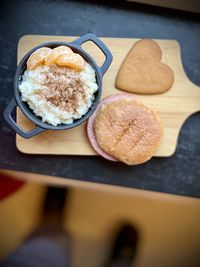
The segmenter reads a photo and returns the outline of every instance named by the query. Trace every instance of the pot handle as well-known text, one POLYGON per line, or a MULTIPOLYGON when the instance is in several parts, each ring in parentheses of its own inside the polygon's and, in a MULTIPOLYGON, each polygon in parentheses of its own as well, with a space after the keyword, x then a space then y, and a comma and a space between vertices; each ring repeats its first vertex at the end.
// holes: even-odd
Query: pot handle
POLYGON ((24 138, 28 139, 44 131, 45 129, 38 127, 38 126, 33 129, 29 131, 26 131, 21 128, 14 120, 12 117, 12 112, 17 105, 17 104, 14 98, 13 98, 9 104, 4 111, 4 118, 11 127, 11 128, 15 130, 16 134, 17 133, 24 138))
POLYGON ((94 43, 98 46, 105 56, 106 58, 103 64, 100 68, 103 76, 105 72, 106 72, 109 67, 111 63, 113 58, 111 53, 109 49, 107 47, 96 35, 90 33, 85 35, 69 43, 71 43, 80 46, 84 43, 88 41, 92 41, 94 43))

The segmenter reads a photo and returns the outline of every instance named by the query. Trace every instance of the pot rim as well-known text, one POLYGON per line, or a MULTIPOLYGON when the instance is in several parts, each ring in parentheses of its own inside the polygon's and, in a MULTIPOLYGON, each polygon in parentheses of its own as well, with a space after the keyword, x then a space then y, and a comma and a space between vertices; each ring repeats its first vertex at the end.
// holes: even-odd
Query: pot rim
POLYGON ((102 77, 103 77, 101 69, 90 55, 78 45, 75 44, 75 43, 55 41, 46 42, 39 45, 33 48, 28 52, 24 56, 21 60, 17 67, 14 78, 14 96, 18 106, 26 117, 30 120, 36 125, 44 129, 51 130, 64 130, 76 127, 86 121, 92 114, 95 110, 100 100, 102 93, 102 77), (73 123, 67 124, 60 124, 56 126, 51 125, 46 122, 43 122, 41 118, 35 115, 26 102, 22 101, 20 93, 18 87, 21 77, 26 69, 25 65, 29 57, 33 52, 39 48, 46 46, 47 47, 56 47, 61 45, 64 45, 69 47, 75 52, 83 56, 86 61, 92 66, 95 72, 96 76, 96 82, 98 86, 98 90, 95 94, 95 98, 92 105, 86 113, 79 119, 74 120, 73 123))

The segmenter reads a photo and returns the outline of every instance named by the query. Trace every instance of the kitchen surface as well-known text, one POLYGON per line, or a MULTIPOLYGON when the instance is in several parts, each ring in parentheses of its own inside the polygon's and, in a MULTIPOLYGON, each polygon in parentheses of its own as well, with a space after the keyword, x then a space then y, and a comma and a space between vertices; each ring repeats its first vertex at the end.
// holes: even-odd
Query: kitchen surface
MULTIPOLYGON (((200 87, 200 56, 199 52, 200 42, 200 21, 199 14, 162 8, 122 1, 40 1, 22 1, 2 2, 0 12, 0 47, 0 57, 1 63, 0 68, 1 102, 0 106, 1 114, 9 103, 13 95, 13 79, 17 62, 17 49, 19 40, 23 35, 80 36, 90 32, 100 37, 129 38, 139 39, 143 38, 160 39, 166 40, 171 39, 178 41, 180 45, 182 62, 185 72, 192 83, 200 87)), ((189 117, 182 126, 178 139, 176 151, 172 156, 164 157, 154 157, 149 161, 140 165, 131 166, 106 160, 99 156, 63 155, 33 155, 20 152, 16 147, 16 134, 6 123, 1 115, 0 119, 1 126, 0 137, 0 145, 1 149, 0 160, 0 168, 61 177, 70 179, 74 181, 87 181, 96 184, 106 184, 154 191, 194 197, 200 197, 200 170, 199 166, 200 158, 200 141, 199 137, 200 127, 200 120, 199 111, 189 117)))

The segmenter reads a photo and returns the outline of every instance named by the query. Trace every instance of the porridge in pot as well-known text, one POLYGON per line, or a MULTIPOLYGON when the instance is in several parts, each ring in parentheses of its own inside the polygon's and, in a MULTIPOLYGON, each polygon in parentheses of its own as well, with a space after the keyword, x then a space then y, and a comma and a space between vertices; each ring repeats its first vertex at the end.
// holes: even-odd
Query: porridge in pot
POLYGON ((41 117, 43 122, 46 122, 52 125, 56 126, 60 124, 70 124, 76 119, 80 119, 90 108, 94 100, 94 95, 98 88, 95 72, 91 65, 83 59, 80 55, 75 53, 68 46, 59 46, 51 50, 49 47, 43 47, 32 53, 27 62, 27 69, 22 76, 22 80, 19 86, 19 90, 23 101, 27 102, 29 106, 37 116, 41 117))

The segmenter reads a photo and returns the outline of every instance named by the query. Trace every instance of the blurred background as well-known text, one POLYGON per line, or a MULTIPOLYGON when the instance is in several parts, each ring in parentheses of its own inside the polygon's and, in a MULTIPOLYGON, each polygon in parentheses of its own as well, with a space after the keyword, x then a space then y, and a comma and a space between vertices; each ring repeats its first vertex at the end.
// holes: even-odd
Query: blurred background
MULTIPOLYGON (((136 252, 132 266, 143 267, 184 267, 197 267, 200 262, 199 248, 200 240, 200 233, 199 229, 200 217, 200 204, 199 199, 164 194, 147 191, 109 186, 80 183, 78 186, 69 182, 70 186, 68 187, 66 198, 64 202, 62 219, 61 223, 65 230, 70 236, 70 254, 72 267, 104 267, 106 261, 111 255, 114 244, 115 236, 119 228, 125 224, 132 226, 137 232, 138 236, 136 252)), ((0 260, 4 259, 12 252, 23 243, 30 234, 37 228, 41 221, 43 205, 48 187, 46 184, 60 184, 60 189, 53 187, 53 199, 55 206, 59 206, 60 199, 64 199, 63 190, 66 191, 66 186, 61 178, 22 173, 17 173, 9 171, 1 171, 1 185, 0 219, 0 260), (3 186, 3 181, 7 176, 17 178, 17 184, 7 186, 7 195, 3 186), (10 193, 8 188, 12 189, 10 193), (57 199, 54 197, 57 193, 57 199), (21 180, 25 180, 22 184, 21 180)), ((49 216, 49 223, 53 217, 49 216)), ((121 266, 131 266, 129 265, 118 265, 121 266)))

